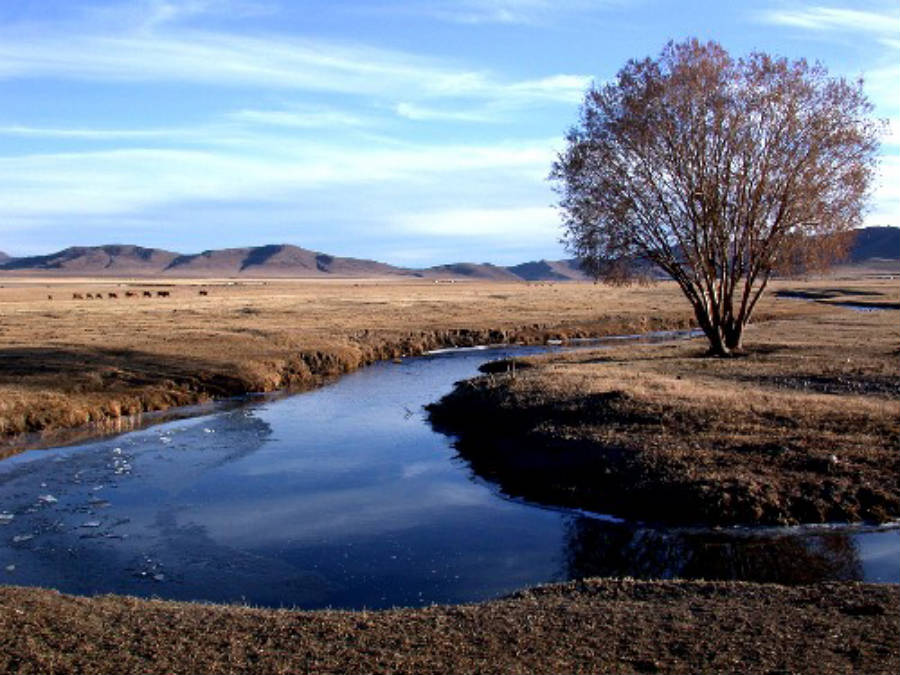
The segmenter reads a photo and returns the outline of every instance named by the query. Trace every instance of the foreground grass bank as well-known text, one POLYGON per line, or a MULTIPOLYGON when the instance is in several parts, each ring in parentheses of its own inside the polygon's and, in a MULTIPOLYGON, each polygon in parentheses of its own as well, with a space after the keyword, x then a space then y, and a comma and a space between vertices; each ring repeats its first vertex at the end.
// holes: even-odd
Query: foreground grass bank
POLYGON ((367 612, 265 610, 112 597, 78 598, 38 589, 0 588, 0 668, 3 672, 160 673, 308 673, 587 672, 891 673, 900 670, 900 648, 896 639, 900 610, 896 586, 837 584, 791 587, 764 584, 614 580, 592 580, 532 589, 501 600, 475 605, 367 612))
POLYGON ((456 390, 430 409, 433 422, 462 437, 456 446, 478 474, 498 483, 507 493, 540 501, 659 522, 729 524, 777 524, 869 521, 882 522, 900 517, 900 351, 900 328, 896 311, 865 312, 820 306, 821 313, 791 320, 773 320, 749 328, 746 357, 727 359, 703 358, 704 341, 656 346, 634 346, 533 358, 516 364, 493 366, 495 372, 457 385, 456 390))

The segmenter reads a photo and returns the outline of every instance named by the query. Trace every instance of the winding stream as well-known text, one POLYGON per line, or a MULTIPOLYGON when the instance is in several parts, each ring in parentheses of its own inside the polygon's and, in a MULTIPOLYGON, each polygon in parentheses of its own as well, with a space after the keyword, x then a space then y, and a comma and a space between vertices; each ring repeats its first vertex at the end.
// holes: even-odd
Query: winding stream
POLYGON ((432 430, 421 407, 448 392, 456 380, 473 376, 482 362, 510 355, 534 353, 548 348, 499 348, 487 350, 458 350, 368 367, 319 390, 206 415, 68 447, 31 451, 0 461, 0 583, 45 586, 80 594, 114 593, 188 600, 233 601, 266 606, 372 608, 480 601, 528 586, 590 575, 744 579, 795 582, 854 579, 897 582, 900 532, 897 528, 837 527, 762 529, 659 529, 595 515, 548 509, 505 498, 454 455, 452 440, 432 430))

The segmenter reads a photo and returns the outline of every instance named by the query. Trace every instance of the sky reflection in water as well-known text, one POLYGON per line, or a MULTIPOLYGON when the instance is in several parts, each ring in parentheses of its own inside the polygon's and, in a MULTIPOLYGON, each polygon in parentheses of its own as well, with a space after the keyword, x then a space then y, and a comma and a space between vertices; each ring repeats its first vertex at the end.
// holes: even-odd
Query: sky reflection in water
POLYGON ((789 582, 846 579, 898 582, 899 530, 858 531, 842 529, 743 531, 664 530, 609 522, 505 499, 457 458, 448 438, 432 431, 421 407, 448 392, 454 381, 473 375, 481 362, 504 355, 503 349, 445 354, 366 368, 318 391, 198 418, 177 421, 92 443, 47 451, 32 451, 0 462, 0 582, 48 586, 67 592, 91 594, 109 592, 190 600, 241 601, 256 605, 315 607, 381 607, 480 600, 508 593, 524 586, 590 575, 611 576, 735 578, 789 582))

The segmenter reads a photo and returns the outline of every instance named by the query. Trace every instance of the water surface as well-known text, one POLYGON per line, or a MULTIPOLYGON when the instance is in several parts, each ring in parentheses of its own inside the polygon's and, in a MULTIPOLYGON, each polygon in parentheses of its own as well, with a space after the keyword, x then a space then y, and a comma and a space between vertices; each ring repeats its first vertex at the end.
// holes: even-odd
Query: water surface
POLYGON ((456 380, 472 376, 485 360, 542 350, 541 347, 450 352, 368 367, 319 390, 68 447, 27 452, 0 462, 0 583, 47 586, 79 594, 115 593, 188 600, 235 601, 268 606, 371 608, 479 601, 535 584, 589 576, 728 578, 798 582, 845 579, 898 582, 899 530, 890 528, 662 529, 586 514, 549 509, 504 497, 457 458, 449 438, 431 430, 422 407, 448 392, 456 380))

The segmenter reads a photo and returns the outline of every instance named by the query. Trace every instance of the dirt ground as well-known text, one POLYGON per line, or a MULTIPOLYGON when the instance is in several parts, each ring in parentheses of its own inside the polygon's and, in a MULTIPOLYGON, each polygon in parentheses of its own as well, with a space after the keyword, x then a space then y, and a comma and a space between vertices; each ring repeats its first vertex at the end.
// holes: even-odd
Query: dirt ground
POLYGON ((494 672, 517 673, 693 673, 894 673, 900 671, 900 605, 897 586, 846 583, 790 587, 765 584, 615 580, 593 580, 531 589, 505 599, 476 605, 364 612, 266 610, 113 597, 79 598, 36 589, 0 588, 0 671, 23 673, 232 673, 239 672, 270 673, 455 673, 494 672))
MULTIPOLYGON (((896 310, 861 312, 841 306, 816 303, 817 314, 763 322, 748 328, 745 357, 728 359, 704 358, 705 340, 661 346, 629 346, 520 361, 514 374, 509 363, 492 366, 494 372, 462 384, 431 410, 432 419, 448 432, 463 434, 456 447, 477 473, 499 483, 507 493, 540 501, 653 521, 724 524, 777 524, 870 521, 881 522, 900 517, 900 350, 900 324, 896 310)), ((891 305, 899 289, 881 296, 869 288, 868 302, 891 305)), ((814 291, 834 302, 848 302, 847 295, 822 287, 814 291)))

